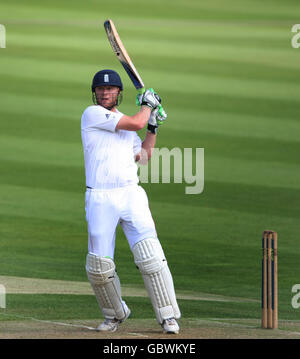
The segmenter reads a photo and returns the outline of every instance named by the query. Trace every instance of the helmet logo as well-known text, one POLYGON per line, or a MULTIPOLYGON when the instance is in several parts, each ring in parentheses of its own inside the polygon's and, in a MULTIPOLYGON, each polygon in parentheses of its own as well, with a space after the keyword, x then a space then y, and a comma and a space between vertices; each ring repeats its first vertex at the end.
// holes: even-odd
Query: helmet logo
POLYGON ((106 74, 104 76, 104 82, 108 83, 109 81, 109 76, 110 75, 106 74))

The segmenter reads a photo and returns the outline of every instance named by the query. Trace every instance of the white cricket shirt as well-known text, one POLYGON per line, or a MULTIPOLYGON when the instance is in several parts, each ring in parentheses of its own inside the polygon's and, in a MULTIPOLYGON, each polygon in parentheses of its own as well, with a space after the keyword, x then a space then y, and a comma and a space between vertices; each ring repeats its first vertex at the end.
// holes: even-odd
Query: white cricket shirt
POLYGON ((121 187, 139 183, 137 172, 138 167, 135 162, 135 157, 141 150, 142 141, 135 131, 131 131, 116 129, 116 125, 124 113, 110 111, 98 105, 94 105, 86 108, 82 115, 81 122, 81 134, 83 146, 85 166, 86 186, 96 189, 108 189, 121 187))

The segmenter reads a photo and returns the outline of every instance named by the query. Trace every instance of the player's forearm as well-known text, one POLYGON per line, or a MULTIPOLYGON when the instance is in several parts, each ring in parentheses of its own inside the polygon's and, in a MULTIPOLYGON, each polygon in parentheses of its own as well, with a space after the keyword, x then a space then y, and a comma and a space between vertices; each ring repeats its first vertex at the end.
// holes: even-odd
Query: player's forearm
POLYGON ((142 144, 142 148, 140 160, 139 162, 142 164, 147 164, 147 163, 150 159, 156 143, 156 134, 151 133, 147 131, 145 138, 142 144))

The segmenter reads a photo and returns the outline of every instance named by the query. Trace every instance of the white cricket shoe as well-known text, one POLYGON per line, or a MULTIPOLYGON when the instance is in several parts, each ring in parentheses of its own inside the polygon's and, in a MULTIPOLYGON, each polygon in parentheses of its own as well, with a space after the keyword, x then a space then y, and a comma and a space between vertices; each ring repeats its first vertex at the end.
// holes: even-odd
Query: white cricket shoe
POLYGON ((126 316, 121 320, 115 318, 115 319, 104 318, 106 319, 98 326, 96 330, 99 331, 104 331, 115 332, 118 328, 119 324, 126 320, 130 315, 131 313, 130 309, 126 306, 125 308, 126 314, 126 316))
POLYGON ((174 334, 178 334, 180 329, 178 324, 175 318, 171 318, 164 320, 164 322, 162 323, 162 327, 165 333, 174 334))
POLYGON ((111 319, 105 318, 104 322, 99 325, 96 330, 99 331, 105 331, 114 332, 118 329, 119 321, 120 320, 115 319, 111 319))

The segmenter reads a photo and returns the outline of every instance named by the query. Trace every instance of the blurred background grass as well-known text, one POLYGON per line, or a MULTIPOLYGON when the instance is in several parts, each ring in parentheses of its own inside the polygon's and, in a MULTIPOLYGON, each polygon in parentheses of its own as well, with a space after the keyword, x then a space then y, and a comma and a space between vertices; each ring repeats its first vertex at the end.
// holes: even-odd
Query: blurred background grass
MULTIPOLYGON (((80 133, 80 118, 85 107, 91 104, 90 84, 95 71, 110 67, 121 74, 124 85, 124 98, 120 110, 127 114, 136 113, 135 89, 110 48, 102 24, 108 18, 112 18, 131 57, 147 86, 155 88, 161 96, 168 115, 167 123, 159 130, 157 147, 205 148, 205 186, 202 195, 185 195, 185 184, 142 184, 147 191, 153 216, 172 271, 176 289, 260 299, 260 239, 263 229, 274 229, 279 235, 279 306, 288 318, 300 318, 298 311, 291 308, 292 286, 300 281, 299 243, 300 185, 299 152, 300 109, 299 105, 300 51, 291 47, 291 26, 299 21, 300 4, 296 1, 169 1, 84 1, 27 1, 5 0, 0 3, 0 23, 6 26, 6 49, 0 49, 0 266, 2 275, 73 280, 86 280, 84 266, 87 247, 87 238, 84 208, 84 167, 80 133)), ((142 285, 142 280, 135 266, 124 235, 118 230, 116 260, 121 280, 127 284, 142 285)), ((210 301, 211 309, 216 308, 215 303, 210 301)), ((257 318, 261 314, 257 305, 257 318)))

